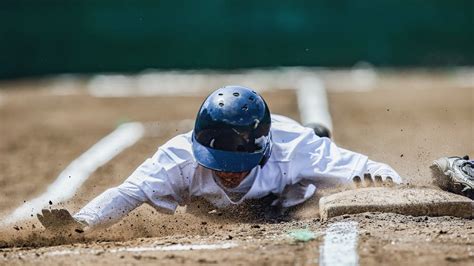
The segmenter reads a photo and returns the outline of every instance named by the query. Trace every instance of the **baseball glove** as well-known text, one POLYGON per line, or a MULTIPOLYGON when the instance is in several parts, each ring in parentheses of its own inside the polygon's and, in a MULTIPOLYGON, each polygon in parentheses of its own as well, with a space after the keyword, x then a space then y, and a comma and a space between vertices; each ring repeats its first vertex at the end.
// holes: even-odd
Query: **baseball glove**
POLYGON ((434 161, 432 166, 430 167, 432 171, 435 184, 441 188, 448 191, 466 196, 474 200, 474 160, 469 160, 469 156, 460 157, 454 156, 452 157, 444 157, 434 161))

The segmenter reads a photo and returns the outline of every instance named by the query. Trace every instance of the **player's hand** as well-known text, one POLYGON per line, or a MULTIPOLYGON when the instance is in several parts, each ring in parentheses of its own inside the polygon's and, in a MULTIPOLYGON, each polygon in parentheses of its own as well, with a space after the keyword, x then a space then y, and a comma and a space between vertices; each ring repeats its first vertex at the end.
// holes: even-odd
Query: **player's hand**
POLYGON ((370 173, 366 173, 365 175, 364 173, 363 180, 361 177, 357 176, 353 177, 353 182, 356 188, 367 187, 378 187, 385 186, 390 187, 394 186, 394 184, 393 179, 389 176, 383 177, 379 175, 375 175, 373 178, 370 173))
POLYGON ((53 209, 49 210, 47 209, 43 209, 41 214, 37 213, 37 217, 40 222, 45 228, 46 230, 56 232, 63 232, 67 231, 71 232, 74 231, 78 233, 83 233, 87 225, 76 220, 72 216, 67 209, 53 209))

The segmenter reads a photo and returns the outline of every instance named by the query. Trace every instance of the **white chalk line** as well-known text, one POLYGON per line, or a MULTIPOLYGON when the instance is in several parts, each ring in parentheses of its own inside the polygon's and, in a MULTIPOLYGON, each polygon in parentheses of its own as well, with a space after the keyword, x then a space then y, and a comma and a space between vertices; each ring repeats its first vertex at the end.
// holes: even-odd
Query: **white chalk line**
POLYGON ((55 204, 66 200, 72 197, 76 191, 87 179, 94 171, 105 164, 117 155, 123 150, 135 144, 144 134, 145 129, 141 123, 135 122, 121 124, 117 129, 102 139, 88 150, 72 162, 62 171, 54 182, 48 186, 47 191, 38 197, 26 202, 15 210, 0 223, 6 225, 22 220, 26 219, 35 214, 48 205, 50 201, 55 204))
POLYGON ((332 124, 332 120, 329 111, 329 105, 327 100, 327 96, 326 89, 321 79, 314 77, 310 78, 306 78, 301 80, 298 85, 297 95, 298 105, 300 113, 301 122, 305 125, 312 123, 320 124, 328 128, 331 133, 333 128, 332 124))
MULTIPOLYGON (((334 266, 337 265, 358 265, 357 243, 358 235, 356 222, 341 222, 330 225, 326 232, 323 245, 320 248, 320 257, 319 261, 320 265, 334 266)), ((326 127, 333 133, 332 120, 329 111, 329 107, 326 89, 322 81, 316 77, 302 79, 299 83, 297 93, 298 104, 301 118, 303 124, 317 123, 326 127)))
POLYGON ((358 231, 358 226, 357 222, 351 221, 349 222, 339 222, 331 224, 326 231, 324 242, 320 247, 320 257, 319 261, 320 265, 325 266, 346 265, 344 266, 359 265, 359 258, 357 253, 358 231))
POLYGON ((169 251, 180 251, 203 250, 213 250, 228 249, 233 248, 238 246, 238 244, 233 242, 229 242, 227 243, 203 244, 178 244, 163 246, 155 246, 133 247, 127 247, 104 249, 92 249, 68 250, 63 250, 47 252, 43 253, 42 256, 48 256, 52 257, 56 256, 79 255, 90 254, 113 253, 135 253, 146 252, 169 251))

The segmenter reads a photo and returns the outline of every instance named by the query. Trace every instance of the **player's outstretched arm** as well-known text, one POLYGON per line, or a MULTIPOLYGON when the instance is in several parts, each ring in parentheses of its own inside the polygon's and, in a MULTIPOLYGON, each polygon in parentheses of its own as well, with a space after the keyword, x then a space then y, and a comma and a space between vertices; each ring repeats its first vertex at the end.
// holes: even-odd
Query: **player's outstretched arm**
POLYGON ((339 147, 331 140, 327 138, 319 138, 312 134, 302 135, 302 140, 296 150, 298 151, 293 159, 294 163, 293 167, 301 176, 305 176, 309 179, 316 181, 320 180, 332 184, 350 184, 354 176, 364 177, 364 174, 369 174, 373 178, 377 177, 385 181, 389 176, 394 183, 401 183, 402 180, 399 174, 387 164, 376 162, 371 160, 365 155, 339 147))
POLYGON ((109 189, 98 196, 90 202, 77 213, 73 216, 67 209, 43 209, 41 213, 37 214, 37 218, 46 230, 53 232, 76 232, 80 233, 94 229, 109 226, 122 218, 145 201, 145 197, 140 198, 135 195, 122 191, 123 183, 121 186, 109 189))
MULTIPOLYGON (((66 210, 67 214, 64 211, 58 212, 47 211, 39 215, 40 222, 47 228, 62 227, 61 222, 56 220, 66 217, 67 224, 82 224, 89 230, 106 227, 116 223, 133 210, 142 204, 146 202, 161 211, 172 213, 178 205, 178 202, 182 202, 187 189, 189 180, 184 176, 190 176, 190 174, 183 174, 181 167, 177 167, 177 163, 166 153, 159 149, 152 158, 148 159, 133 172, 121 185, 107 190, 92 200, 78 212, 71 216, 66 210)), ((186 164, 187 170, 192 169, 192 164, 186 164)))
POLYGON ((76 220, 87 224, 90 229, 94 229, 109 226, 119 221, 130 212, 148 200, 140 188, 134 186, 126 181, 122 185, 107 190, 95 198, 74 215, 72 216, 76 220))

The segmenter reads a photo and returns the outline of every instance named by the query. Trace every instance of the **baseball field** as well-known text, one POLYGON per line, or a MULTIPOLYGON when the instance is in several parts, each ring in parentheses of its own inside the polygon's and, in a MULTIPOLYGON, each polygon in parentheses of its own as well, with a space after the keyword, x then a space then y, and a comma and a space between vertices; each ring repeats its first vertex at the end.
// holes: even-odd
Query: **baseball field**
POLYGON ((192 129, 196 111, 209 92, 219 86, 235 83, 252 87, 263 94, 272 112, 301 120, 298 99, 298 80, 308 76, 319 78, 326 90, 335 141, 339 146, 368 155, 371 159, 389 164, 401 174, 405 183, 392 189, 434 188, 429 167, 433 160, 444 156, 474 154, 474 72, 471 68, 440 71, 351 70, 286 70, 222 73, 206 72, 150 73, 133 76, 62 76, 0 83, 0 236, 0 265, 115 265, 119 264, 188 265, 316 265, 474 265, 474 221, 470 218, 446 216, 415 216, 385 212, 346 214, 321 221, 318 202, 321 197, 353 188, 321 186, 314 198, 300 206, 288 211, 288 216, 278 219, 264 219, 261 213, 264 209, 261 202, 250 202, 232 209, 214 209, 204 202, 194 202, 186 207, 180 207, 175 215, 161 214, 148 205, 141 206, 117 224, 107 229, 89 234, 75 232, 61 235, 45 232, 34 215, 42 208, 66 208, 73 213, 106 189, 119 184, 161 145, 174 136, 192 129), (103 140, 129 125, 139 125, 139 131, 124 131, 113 141, 103 140), (67 191, 70 195, 57 195, 67 191))

